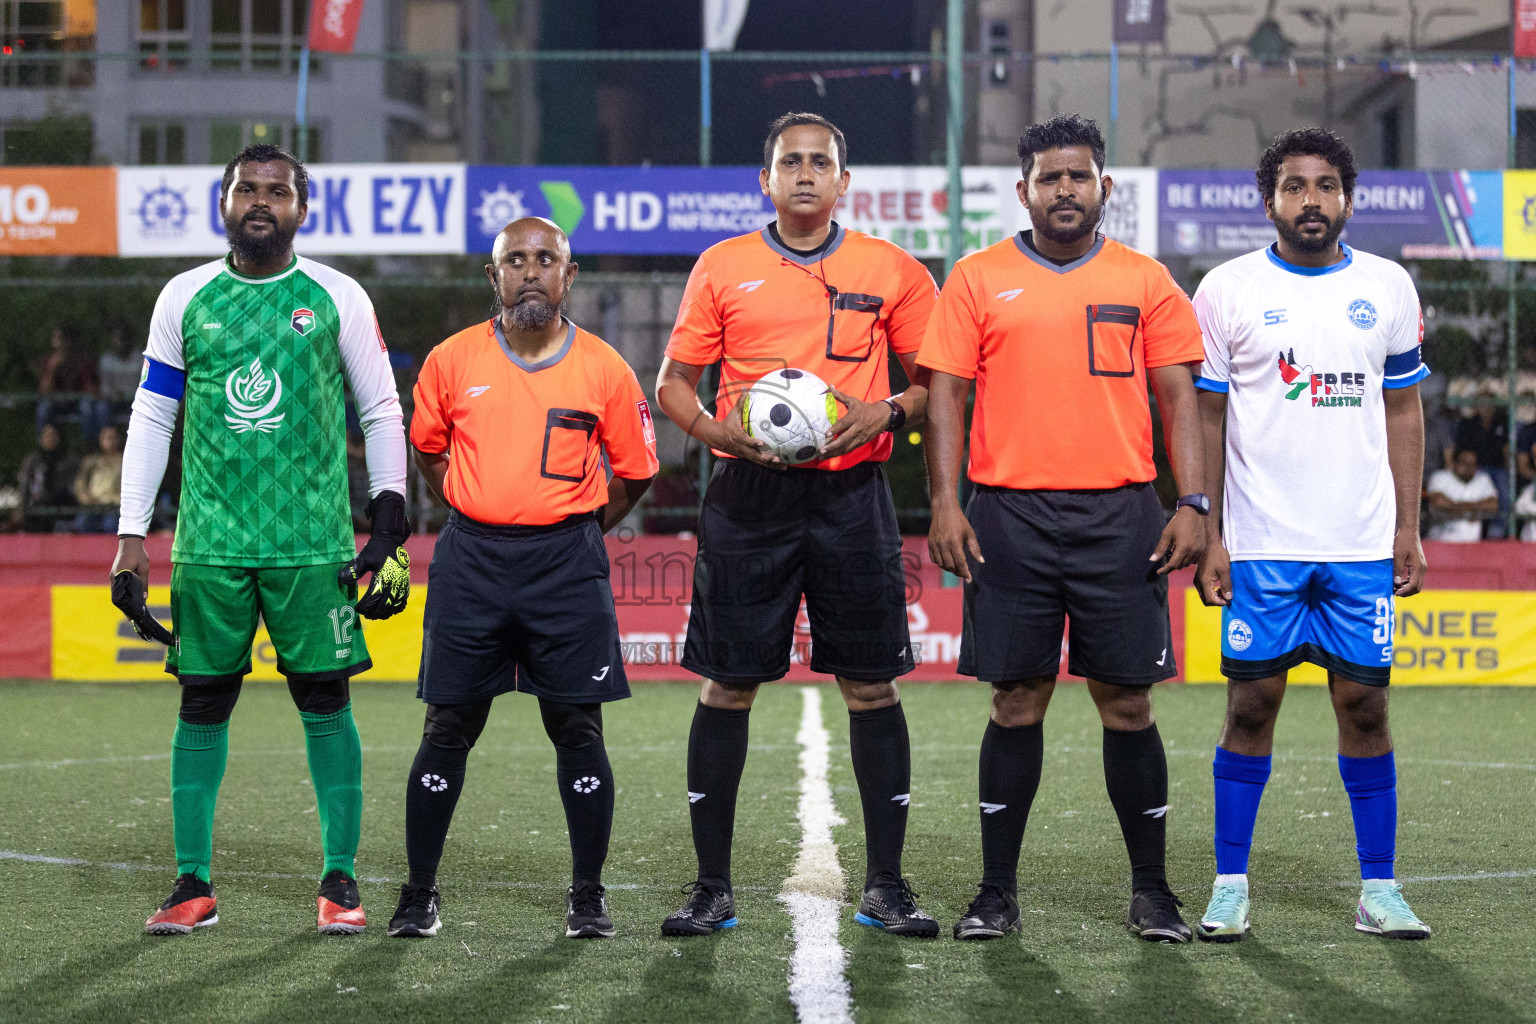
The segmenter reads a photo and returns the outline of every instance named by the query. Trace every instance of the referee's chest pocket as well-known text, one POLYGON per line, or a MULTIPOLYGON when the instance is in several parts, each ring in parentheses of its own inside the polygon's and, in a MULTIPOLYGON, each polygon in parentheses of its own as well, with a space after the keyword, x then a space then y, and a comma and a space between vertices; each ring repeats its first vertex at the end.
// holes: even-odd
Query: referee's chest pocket
POLYGON ((540 467, 541 476, 547 479, 560 480, 579 484, 585 480, 588 457, 599 419, 597 415, 584 411, 558 408, 547 410, 540 467))
POLYGON ((1132 305, 1110 304, 1093 304, 1086 307, 1086 334, 1089 375, 1115 377, 1132 377, 1135 373, 1135 350, 1138 338, 1140 319, 1139 307, 1132 305))

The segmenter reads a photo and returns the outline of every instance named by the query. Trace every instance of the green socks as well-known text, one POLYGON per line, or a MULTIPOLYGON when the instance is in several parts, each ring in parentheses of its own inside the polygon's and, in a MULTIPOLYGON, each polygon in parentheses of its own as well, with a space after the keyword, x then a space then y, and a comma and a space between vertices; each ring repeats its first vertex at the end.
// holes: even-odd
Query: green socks
POLYGON ((228 722, 209 725, 193 724, 178 720, 173 742, 171 765, 173 828, 178 875, 192 873, 205 882, 210 880, 210 869, 214 813, 219 789, 225 770, 228 751, 228 722))
POLYGON ((332 714, 299 713, 304 725, 309 768, 315 794, 324 850, 323 877, 336 869, 355 879, 354 862, 359 840, 362 806, 360 738, 349 706, 332 714))

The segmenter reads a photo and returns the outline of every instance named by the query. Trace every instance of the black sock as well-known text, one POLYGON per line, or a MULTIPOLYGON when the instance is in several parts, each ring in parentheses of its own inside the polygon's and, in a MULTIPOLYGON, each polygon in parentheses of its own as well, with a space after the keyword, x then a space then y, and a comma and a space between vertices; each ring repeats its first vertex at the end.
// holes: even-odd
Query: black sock
POLYGON ((1158 727, 1154 724, 1143 730, 1126 732, 1104 729, 1103 758, 1107 789, 1119 820, 1132 867, 1132 891, 1166 887, 1165 853, 1168 804, 1167 763, 1158 727))
POLYGON ((715 709, 701 703, 697 707, 690 732, 687 765, 687 782, 692 831, 699 867, 699 880, 729 888, 731 851, 737 793, 748 750, 749 709, 715 709))
POLYGON ((1043 760, 1043 723, 1017 727, 1005 727, 989 720, 981 745, 979 778, 983 864, 983 883, 999 885, 1010 892, 1017 892, 1017 866, 1029 812, 1041 777, 1043 760))
POLYGON ((907 723, 900 702, 887 707, 863 711, 850 711, 850 753, 862 803, 866 841, 866 889, 877 882, 895 882, 901 879, 901 859, 907 823, 910 794, 910 750, 907 723))
POLYGON ((600 704, 564 705, 540 699, 540 706, 546 730, 555 745, 558 784, 566 818, 572 853, 572 880, 601 883, 601 871, 608 852, 614 809, 614 790, 613 777, 602 734, 600 704))
POLYGON ((406 842, 410 884, 433 885, 451 820, 464 783, 468 749, 439 747, 424 736, 411 768, 406 793, 406 842))

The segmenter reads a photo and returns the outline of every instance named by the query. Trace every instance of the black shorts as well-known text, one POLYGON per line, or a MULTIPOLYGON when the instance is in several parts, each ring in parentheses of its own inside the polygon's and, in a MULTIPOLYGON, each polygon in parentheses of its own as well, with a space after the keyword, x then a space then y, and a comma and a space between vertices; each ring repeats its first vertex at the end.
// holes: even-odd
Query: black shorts
POLYGON ((969 562, 973 581, 964 587, 963 631, 958 673, 997 683, 1057 677, 1065 619, 1070 621, 1068 673, 1112 684, 1143 687, 1176 675, 1168 610, 1168 583, 1150 559, 1168 519, 1150 483, 1105 490, 1026 491, 981 487, 966 509, 986 563, 969 562))
POLYGON ((773 470, 739 459, 721 459, 713 472, 700 513, 693 595, 681 667, 722 684, 748 686, 779 679, 788 672, 795 625, 803 593, 810 627, 812 671, 876 683, 910 672, 915 666, 909 639, 901 542, 889 486, 879 464, 866 462, 844 470, 773 470))
POLYGON ((474 703, 515 689, 560 703, 590 703, 621 699, 630 695, 621 654, 607 555, 597 518, 587 514, 547 526, 500 526, 480 523, 454 511, 439 535, 430 566, 417 697, 432 704, 474 703))

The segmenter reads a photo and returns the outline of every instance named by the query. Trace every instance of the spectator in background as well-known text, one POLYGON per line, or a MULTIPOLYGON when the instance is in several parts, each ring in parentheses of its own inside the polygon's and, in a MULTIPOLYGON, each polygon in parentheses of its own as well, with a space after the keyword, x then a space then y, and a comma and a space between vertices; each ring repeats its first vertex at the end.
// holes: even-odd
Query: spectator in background
POLYGON ((1526 485, 1520 493, 1515 505, 1515 514, 1522 522, 1518 536, 1521 541, 1529 542, 1536 541, 1536 482, 1526 485))
POLYGON ((101 426, 101 405, 96 367, 93 360, 81 351, 78 329, 67 323, 54 327, 49 340, 49 350, 42 362, 39 375, 39 399, 36 410, 36 425, 39 431, 52 420, 60 404, 69 399, 77 404, 82 438, 95 437, 101 426))
POLYGON ((369 533, 371 528, 366 509, 370 500, 369 479, 366 462, 365 438, 360 430, 348 429, 346 447, 348 483, 352 525, 356 533, 369 533))
POLYGON ((1445 386, 1443 378, 1433 376, 1420 383, 1421 395, 1423 399, 1425 430, 1423 486, 1427 486, 1432 475, 1437 471, 1450 469, 1456 445, 1457 418, 1445 405, 1445 386), (1432 389, 1425 387, 1433 380, 1438 385, 1432 389))
POLYGON ((75 463, 64 445, 58 427, 46 423, 39 432, 37 449, 26 456, 18 473, 20 504, 13 514, 12 523, 29 532, 53 532, 58 513, 47 510, 75 503, 72 488, 75 475, 75 463))
POLYGON ((99 356, 97 367, 102 417, 101 425, 116 421, 130 412, 133 399, 139 384, 143 363, 143 350, 133 345, 131 331, 127 325, 119 321, 111 327, 109 348, 99 356))
POLYGON ((1469 448, 1459 448, 1455 454, 1452 470, 1439 470, 1431 477, 1427 498, 1432 524, 1425 536, 1430 540, 1456 542, 1476 542, 1483 537, 1483 519, 1498 513, 1499 499, 1493 480, 1487 472, 1478 466, 1478 454, 1469 448))
POLYGON ((74 482, 74 498, 83 509, 74 520, 74 531, 78 533, 117 533, 122 467, 121 439, 116 425, 106 425, 99 430, 97 438, 99 450, 82 458, 74 482))
MULTIPOLYGON (((1499 502, 1496 511, 1503 512, 1508 508, 1511 497, 1507 463, 1509 452, 1509 439, 1507 417, 1497 403, 1497 395, 1485 390, 1479 393, 1475 402, 1473 415, 1460 421, 1457 428, 1455 446, 1458 453, 1462 450, 1470 450, 1475 453, 1478 467, 1489 475, 1499 502)), ((1489 538, 1503 538, 1505 525, 1498 521, 1489 521, 1489 538)))

